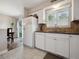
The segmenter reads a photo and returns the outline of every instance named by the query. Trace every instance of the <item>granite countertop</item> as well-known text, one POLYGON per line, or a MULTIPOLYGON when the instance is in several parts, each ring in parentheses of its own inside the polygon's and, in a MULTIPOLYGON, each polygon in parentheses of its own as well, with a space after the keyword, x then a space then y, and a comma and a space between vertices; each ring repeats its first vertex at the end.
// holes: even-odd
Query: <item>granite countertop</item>
POLYGON ((49 32, 39 31, 35 31, 38 32, 49 33, 53 33, 62 34, 66 34, 75 35, 79 35, 79 33, 75 33, 74 31, 74 33, 70 32, 49 32))

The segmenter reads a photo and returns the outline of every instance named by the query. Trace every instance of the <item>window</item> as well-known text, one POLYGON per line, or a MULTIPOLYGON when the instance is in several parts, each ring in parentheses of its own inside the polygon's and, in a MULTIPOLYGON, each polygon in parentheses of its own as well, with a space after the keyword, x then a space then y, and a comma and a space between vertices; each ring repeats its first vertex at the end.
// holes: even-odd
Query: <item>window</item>
POLYGON ((45 14, 46 18, 46 21, 47 27, 70 27, 71 14, 70 10, 71 10, 70 6, 65 6, 63 7, 62 7, 56 10, 52 8, 47 10, 46 10, 45 14))

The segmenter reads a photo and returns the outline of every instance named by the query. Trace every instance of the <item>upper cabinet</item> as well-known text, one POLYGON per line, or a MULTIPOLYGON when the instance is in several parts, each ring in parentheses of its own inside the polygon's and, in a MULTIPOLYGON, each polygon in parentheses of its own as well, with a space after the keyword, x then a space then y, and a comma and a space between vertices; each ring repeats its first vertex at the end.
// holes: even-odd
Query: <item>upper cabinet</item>
POLYGON ((79 59, 79 35, 71 35, 70 42, 70 59, 79 59))
POLYGON ((44 10, 41 10, 37 11, 33 13, 32 14, 32 15, 37 14, 38 18, 38 24, 43 23, 45 23, 44 14, 44 10))
POLYGON ((44 46, 45 42, 45 34, 44 33, 40 33, 36 32, 35 35, 35 47, 41 49, 45 50, 43 49, 45 49, 45 44, 44 46))
POLYGON ((72 17, 73 15, 72 20, 79 20, 79 0, 72 0, 72 17))

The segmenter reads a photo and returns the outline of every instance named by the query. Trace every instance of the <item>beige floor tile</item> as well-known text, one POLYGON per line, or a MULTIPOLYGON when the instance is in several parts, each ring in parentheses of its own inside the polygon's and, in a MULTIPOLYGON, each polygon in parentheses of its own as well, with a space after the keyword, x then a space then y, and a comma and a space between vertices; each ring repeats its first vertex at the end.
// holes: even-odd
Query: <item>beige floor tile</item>
POLYGON ((34 48, 24 47, 24 54, 23 55, 24 59, 43 59, 46 54, 47 53, 34 48))

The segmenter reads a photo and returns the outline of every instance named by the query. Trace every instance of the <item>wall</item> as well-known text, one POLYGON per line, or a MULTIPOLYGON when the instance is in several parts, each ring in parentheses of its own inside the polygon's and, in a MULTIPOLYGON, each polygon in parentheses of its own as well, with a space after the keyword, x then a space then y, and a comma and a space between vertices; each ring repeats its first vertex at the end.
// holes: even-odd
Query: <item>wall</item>
POLYGON ((11 27, 10 24, 12 21, 12 20, 9 16, 1 15, 0 15, 0 29, 8 29, 6 28, 11 27))
POLYGON ((12 21, 14 24, 15 22, 14 27, 15 36, 18 36, 16 35, 17 33, 17 28, 16 24, 17 26, 17 22, 16 18, 9 16, 5 15, 1 15, 0 13, 0 52, 1 52, 7 49, 7 28, 10 28, 11 26, 12 21))
POLYGON ((5 29, 0 29, 0 53, 3 51, 7 49, 7 30, 5 29))
POLYGON ((11 23, 13 22, 17 22, 15 20, 15 18, 8 16, 4 15, 0 15, 0 29, 6 29, 10 27, 11 27, 11 23))

